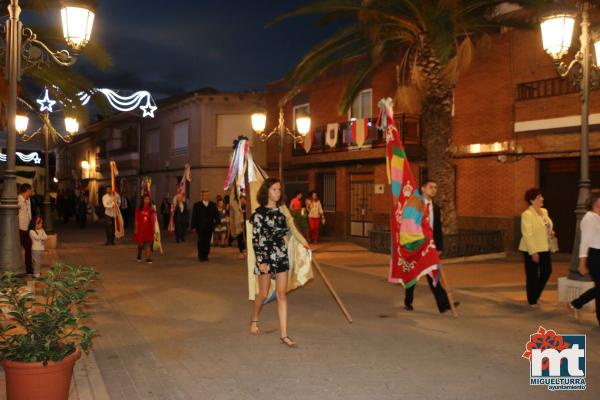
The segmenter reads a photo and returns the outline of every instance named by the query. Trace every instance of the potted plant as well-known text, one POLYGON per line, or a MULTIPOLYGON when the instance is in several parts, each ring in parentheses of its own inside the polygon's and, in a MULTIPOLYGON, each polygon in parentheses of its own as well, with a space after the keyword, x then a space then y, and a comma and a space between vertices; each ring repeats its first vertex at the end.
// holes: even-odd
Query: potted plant
POLYGON ((89 286, 97 279, 99 275, 93 268, 57 262, 48 271, 46 277, 34 280, 32 286, 26 286, 24 280, 13 273, 7 272, 0 277, 0 354, 6 377, 7 400, 31 399, 60 400, 68 399, 74 363, 81 357, 81 351, 88 352, 96 332, 86 325, 87 317, 85 308, 88 297, 93 291, 89 286))

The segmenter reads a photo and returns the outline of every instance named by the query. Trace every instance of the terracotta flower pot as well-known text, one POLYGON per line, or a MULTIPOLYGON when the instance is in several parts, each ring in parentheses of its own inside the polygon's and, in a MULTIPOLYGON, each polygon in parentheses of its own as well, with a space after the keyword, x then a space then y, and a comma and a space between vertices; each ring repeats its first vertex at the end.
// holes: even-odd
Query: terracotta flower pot
POLYGON ((2 362, 5 371, 6 383, 7 400, 68 400, 70 387, 74 364, 81 356, 81 352, 79 348, 60 362, 49 362, 46 368, 41 362, 33 363, 6 361, 2 362))

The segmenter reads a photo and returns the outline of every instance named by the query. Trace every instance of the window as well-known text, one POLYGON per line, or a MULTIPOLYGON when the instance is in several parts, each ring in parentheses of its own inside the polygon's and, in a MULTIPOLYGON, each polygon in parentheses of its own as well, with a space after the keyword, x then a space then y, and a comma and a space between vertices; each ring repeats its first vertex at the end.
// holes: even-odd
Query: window
POLYGON ((298 116, 303 115, 310 115, 310 107, 309 103, 307 103, 303 104, 297 105, 293 107, 293 123, 292 121, 293 130, 296 130, 296 120, 298 116))
POLYGON ((353 119, 372 118, 372 89, 368 89, 360 92, 355 99, 349 112, 349 118, 353 119))
POLYGON ((317 176, 317 194, 319 195, 324 211, 335 212, 336 208, 336 173, 322 173, 317 176))
POLYGON ((149 155, 158 154, 160 146, 160 133, 158 129, 150 131, 145 135, 145 154, 149 155))
POLYGON ((188 150, 189 136, 189 120, 185 120, 175 123, 173 127, 173 154, 178 155, 186 154, 188 150))
POLYGON ((217 146, 231 148, 234 140, 235 140, 241 135, 245 135, 251 138, 252 137, 251 114, 219 114, 217 117, 217 146))

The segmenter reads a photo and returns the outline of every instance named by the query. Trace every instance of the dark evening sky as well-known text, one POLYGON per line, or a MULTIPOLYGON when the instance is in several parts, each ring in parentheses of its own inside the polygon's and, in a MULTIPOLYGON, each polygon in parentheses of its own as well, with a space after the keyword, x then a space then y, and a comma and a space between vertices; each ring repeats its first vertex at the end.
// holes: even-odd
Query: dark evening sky
POLYGON ((113 58, 114 67, 100 76, 94 73, 94 80, 100 85, 117 89, 150 90, 156 98, 209 86, 225 91, 238 91, 262 89, 266 83, 281 78, 289 70, 305 51, 326 37, 333 29, 316 28, 310 18, 294 18, 268 28, 264 27, 270 20, 307 2, 299 0, 100 0, 92 40, 98 40, 106 47, 113 58))

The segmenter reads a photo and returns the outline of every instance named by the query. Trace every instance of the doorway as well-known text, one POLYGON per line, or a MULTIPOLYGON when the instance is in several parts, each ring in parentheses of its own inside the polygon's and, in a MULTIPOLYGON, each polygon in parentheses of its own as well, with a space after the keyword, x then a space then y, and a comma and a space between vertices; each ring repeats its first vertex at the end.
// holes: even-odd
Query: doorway
MULTIPOLYGON (((578 192, 578 184, 580 173, 580 158, 575 158, 540 159, 540 189, 544 197, 544 206, 548 211, 558 238, 560 252, 572 252, 575 229, 575 216, 574 211, 576 207, 578 192)), ((596 188, 600 186, 600 157, 590 157, 590 170, 591 188, 596 188)))
POLYGON ((372 174, 352 174, 350 178, 350 206, 351 210, 350 215, 350 235, 358 237, 368 237, 369 233, 372 229, 373 223, 372 201, 374 189, 374 182, 372 174))

